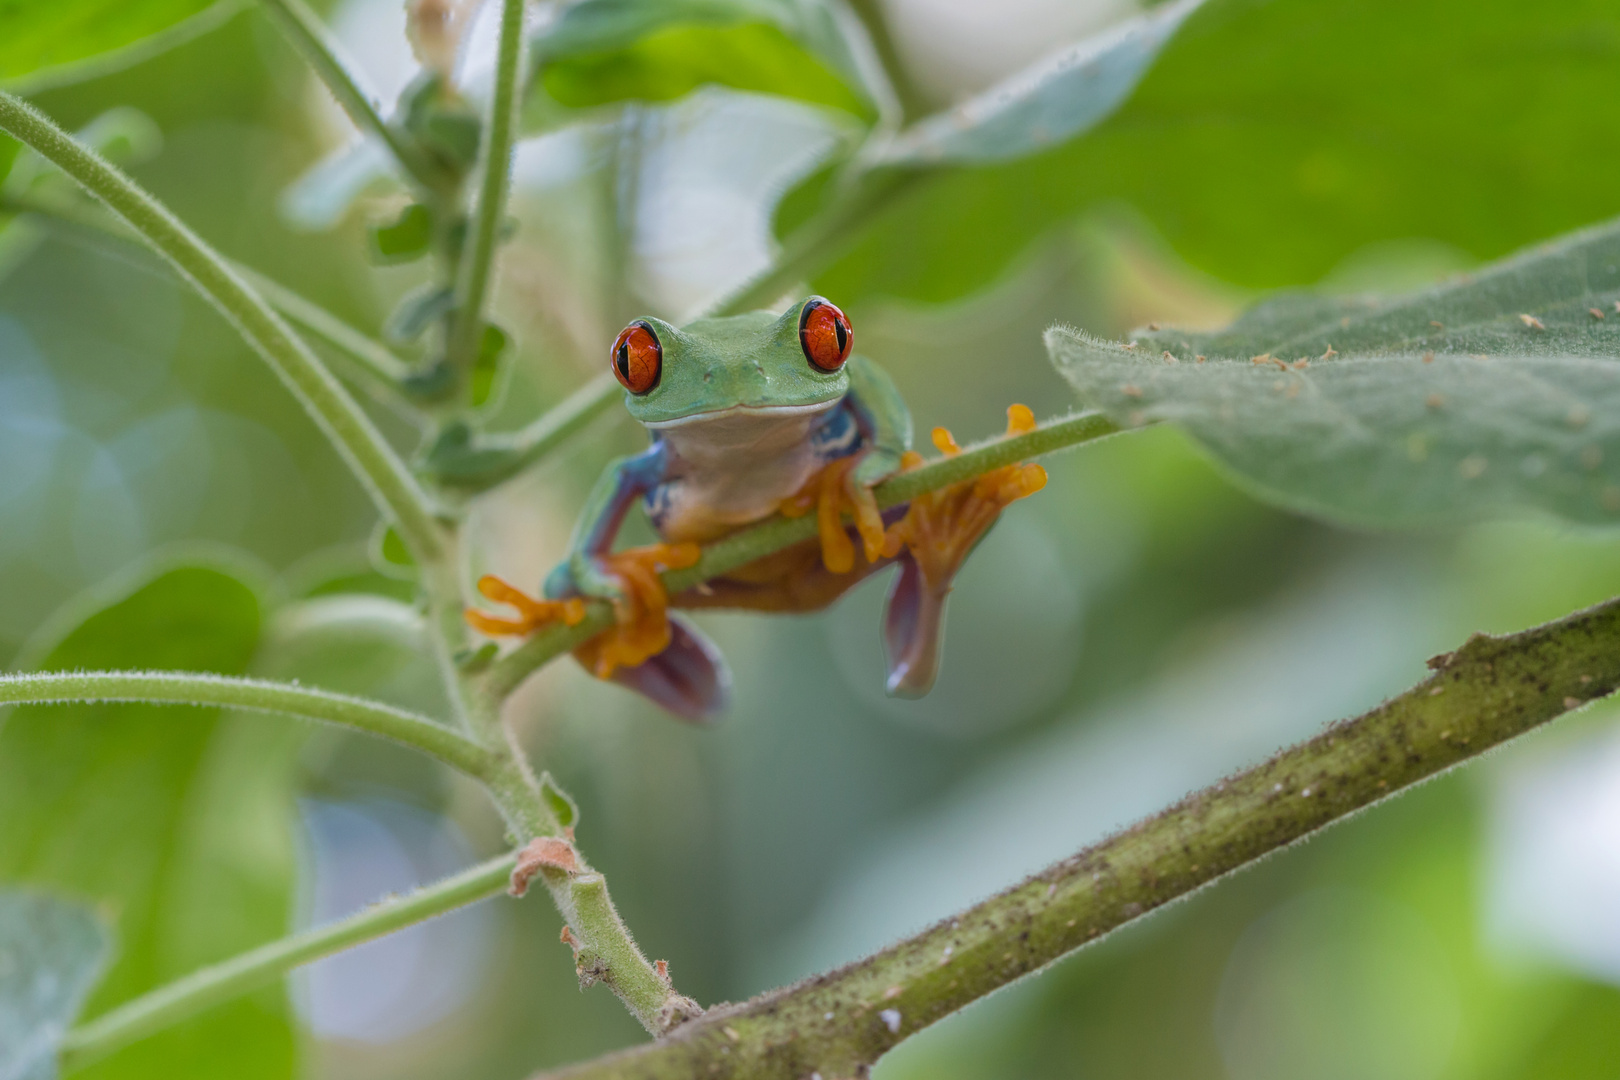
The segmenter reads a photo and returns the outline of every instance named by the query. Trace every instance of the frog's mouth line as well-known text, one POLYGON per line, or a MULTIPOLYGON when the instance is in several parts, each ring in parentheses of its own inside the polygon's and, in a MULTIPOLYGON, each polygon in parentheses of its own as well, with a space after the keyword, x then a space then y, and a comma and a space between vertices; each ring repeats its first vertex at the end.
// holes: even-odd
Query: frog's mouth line
POLYGON ((803 405, 775 406, 733 406, 728 408, 697 413, 664 421, 643 421, 643 427, 655 430, 663 430, 695 424, 742 417, 779 418, 808 415, 825 411, 835 406, 840 399, 836 397, 826 401, 803 405))

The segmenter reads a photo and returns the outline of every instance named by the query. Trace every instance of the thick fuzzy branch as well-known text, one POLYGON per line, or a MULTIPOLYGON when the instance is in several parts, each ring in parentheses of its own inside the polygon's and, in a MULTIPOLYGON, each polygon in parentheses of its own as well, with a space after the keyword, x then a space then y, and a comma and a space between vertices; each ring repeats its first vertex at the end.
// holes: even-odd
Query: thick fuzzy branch
POLYGON ((1504 637, 1477 635, 1456 651, 1430 660, 1436 674, 1385 704, 1202 791, 967 910, 865 960, 733 1007, 714 1010, 663 1041, 560 1073, 572 1080, 691 1078, 770 1080, 857 1076, 902 1039, 1123 925, 1416 783, 1421 782, 1620 687, 1620 598, 1537 628, 1504 637))
POLYGON ((304 686, 207 674, 172 672, 104 671, 100 672, 52 672, 0 675, 0 705, 73 703, 78 702, 139 702, 217 706, 282 714, 354 728, 410 746, 476 778, 489 779, 497 769, 497 755, 451 729, 422 716, 381 703, 304 686))
MULTIPOLYGON (((880 508, 886 508, 993 469, 1112 434, 1120 429, 1100 414, 1086 413, 1047 423, 1026 434, 995 439, 896 476, 873 489, 880 508)), ((687 569, 665 573, 662 580, 672 595, 815 535, 817 526, 814 516, 793 519, 775 517, 706 546, 698 563, 687 569)), ((540 632, 491 666, 483 681, 483 691, 497 700, 505 697, 527 677, 550 660, 613 625, 612 606, 600 601, 589 604, 585 620, 572 628, 559 625, 540 632)))
POLYGON ((50 161, 121 217, 229 320, 290 388, 370 493, 381 511, 394 521, 402 538, 420 562, 439 559, 443 552, 442 534, 427 498, 405 466, 358 405, 307 346, 224 259, 143 188, 31 106, 12 95, 0 91, 0 127, 50 161))

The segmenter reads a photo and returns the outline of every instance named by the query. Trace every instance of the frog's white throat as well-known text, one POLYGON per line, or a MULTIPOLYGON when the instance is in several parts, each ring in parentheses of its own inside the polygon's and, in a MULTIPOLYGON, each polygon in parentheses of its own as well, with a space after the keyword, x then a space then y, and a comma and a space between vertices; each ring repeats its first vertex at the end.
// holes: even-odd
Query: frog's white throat
POLYGON ((664 421, 644 421, 643 426, 651 430, 666 430, 694 425, 741 420, 745 422, 752 417, 766 420, 777 418, 807 417, 828 411, 838 404, 839 398, 805 405, 763 406, 739 405, 723 409, 701 412, 664 421))

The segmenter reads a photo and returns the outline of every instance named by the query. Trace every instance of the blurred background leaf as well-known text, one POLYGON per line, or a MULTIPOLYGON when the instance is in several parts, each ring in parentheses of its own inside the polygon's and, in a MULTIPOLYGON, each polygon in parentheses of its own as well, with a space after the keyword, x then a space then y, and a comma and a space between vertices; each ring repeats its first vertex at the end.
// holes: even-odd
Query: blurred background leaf
POLYGON ((533 85, 561 105, 577 108, 627 100, 670 101, 710 84, 778 95, 840 109, 871 119, 876 106, 849 35, 859 25, 826 0, 582 0, 563 6, 552 22, 531 39, 535 70, 533 85))
POLYGON ((32 90, 98 75, 139 60, 211 28, 243 7, 239 0, 56 0, 44 4, 29 0, 11 0, 0 7, 0 83, 15 89, 32 90))
POLYGON ((1352 253, 1373 243, 1422 238, 1448 245, 1470 260, 1497 257, 1526 244, 1611 215, 1616 204, 1605 178, 1620 134, 1620 118, 1580 104, 1612 98, 1620 88, 1620 28, 1611 5, 1595 0, 1558 5, 1529 20, 1513 2, 1228 0, 1193 14, 1122 110, 1085 138, 1026 161, 951 172, 919 191, 815 282, 828 296, 880 293, 927 301, 950 300, 992 282, 1032 240, 1092 205, 1127 200, 1194 266, 1246 287, 1271 287, 1316 281, 1352 253))
POLYGON ((0 890, 0 1044, 0 1075, 9 1080, 52 1080, 56 1074, 56 1049, 106 962, 110 944, 106 932, 92 911, 81 904, 30 891, 0 890))
MULTIPOLYGON (((86 1006, 89 1016, 197 968, 279 935, 287 930, 293 870, 287 838, 286 779, 299 732, 254 718, 234 721, 214 709, 113 704, 18 707, 0 728, 0 880, 61 889, 93 899, 110 917, 118 943, 118 956, 86 1006)), ((245 673, 259 643, 262 614, 260 592, 236 571, 206 564, 151 570, 104 597, 82 602, 59 618, 57 635, 31 666, 44 670, 128 668, 245 673)), ((84 1074, 111 1077, 227 1074, 251 1077, 287 1077, 293 1071, 294 1039, 283 992, 271 990, 229 1003, 114 1055, 84 1074)))

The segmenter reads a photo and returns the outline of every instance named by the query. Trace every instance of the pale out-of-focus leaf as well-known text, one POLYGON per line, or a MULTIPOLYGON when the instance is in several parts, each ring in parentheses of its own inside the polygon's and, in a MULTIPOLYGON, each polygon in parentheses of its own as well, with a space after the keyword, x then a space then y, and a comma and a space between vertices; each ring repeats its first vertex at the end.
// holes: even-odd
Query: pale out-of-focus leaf
POLYGON ((61 1041, 105 963, 109 947, 107 935, 94 914, 83 905, 32 891, 0 890, 0 1080, 52 1080, 56 1075, 56 1054, 61 1041))
POLYGON ((1008 160, 1030 154, 1071 139, 1099 123, 1124 103, 1168 40, 1203 0, 1176 0, 1064 48, 951 109, 919 121, 882 150, 877 161, 890 165, 964 164, 1008 160))
MULTIPOLYGON (((290 834, 292 758, 304 734, 297 726, 205 708, 122 703, 17 707, 0 729, 0 881, 62 890, 106 906, 120 951, 84 1011, 91 1017, 169 981, 283 934, 289 922, 294 868, 290 834)), ((239 570, 215 563, 158 568, 58 621, 59 633, 34 666, 43 670, 122 668, 246 674, 258 649, 262 624, 259 592, 239 570)), ((295 1042, 284 991, 279 987, 215 1007, 183 1024, 134 1044, 81 1074, 88 1078, 228 1075, 246 1080, 285 1080, 294 1072, 295 1042)))
POLYGON ((375 186, 380 188, 396 177, 395 167, 386 147, 376 139, 362 138, 336 149, 309 168, 282 192, 278 205, 281 216, 293 227, 312 232, 327 231, 338 224, 356 200, 375 186))
POLYGON ((1108 343, 1066 328, 1050 330, 1046 341, 1055 363, 1085 401, 1127 425, 1166 420, 1183 428, 1255 490, 1285 505, 1339 520, 1382 526, 1446 525, 1499 513, 1538 511, 1575 523, 1615 523, 1620 515, 1620 226, 1610 222, 1422 292, 1391 299, 1283 295, 1264 302, 1220 332, 1201 334, 1168 329, 1140 332, 1132 344, 1108 343))
POLYGON ((875 114, 874 98, 850 35, 859 32, 853 21, 825 0, 584 0, 570 5, 533 39, 536 87, 563 106, 583 107, 624 100, 669 101, 709 84, 790 97, 866 116, 875 114))
POLYGON ((25 92, 82 80, 122 68, 213 28, 246 6, 237 0, 22 0, 0 3, 0 87, 25 92))

